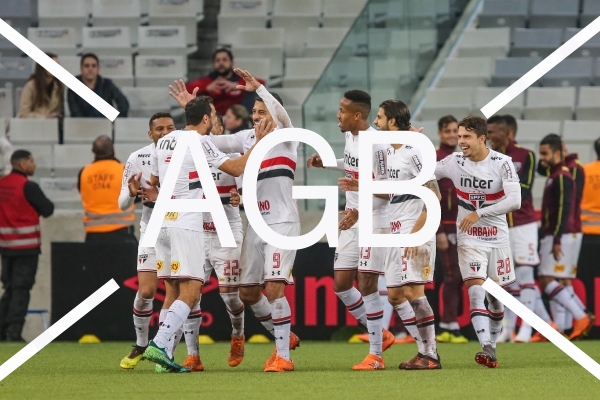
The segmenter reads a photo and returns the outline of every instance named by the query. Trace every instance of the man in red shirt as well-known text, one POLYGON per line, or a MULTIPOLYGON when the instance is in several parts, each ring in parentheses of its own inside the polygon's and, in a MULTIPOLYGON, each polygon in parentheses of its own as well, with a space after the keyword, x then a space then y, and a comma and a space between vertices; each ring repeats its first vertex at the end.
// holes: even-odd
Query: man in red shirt
MULTIPOLYGON (((206 76, 191 82, 186 85, 187 91, 193 94, 197 87, 197 95, 206 95, 212 97, 216 111, 220 114, 225 115, 230 106, 237 104, 243 104, 251 112, 255 96, 254 92, 247 92, 242 89, 237 89, 238 85, 246 86, 246 84, 243 78, 236 74, 233 70, 233 56, 230 50, 222 48, 216 50, 213 54, 213 66, 214 70, 206 76)), ((257 78, 260 83, 265 85, 265 81, 257 78)))

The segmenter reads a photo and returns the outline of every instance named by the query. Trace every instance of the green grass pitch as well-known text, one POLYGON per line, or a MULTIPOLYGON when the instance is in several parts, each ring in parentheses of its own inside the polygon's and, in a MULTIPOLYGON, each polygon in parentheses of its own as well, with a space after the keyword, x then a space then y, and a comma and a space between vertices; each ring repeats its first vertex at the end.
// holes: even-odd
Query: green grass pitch
MULTIPOLYGON (((278 374, 269 374, 262 372, 264 362, 273 350, 273 344, 246 344, 246 358, 238 368, 230 368, 227 364, 228 342, 201 346, 201 355, 206 372, 186 374, 157 374, 152 371, 155 365, 143 360, 133 372, 119 369, 119 361, 131 348, 129 343, 76 344, 59 342, 50 344, 0 383, 0 399, 240 399, 408 399, 594 399, 600 398, 600 382, 551 343, 533 344, 500 344, 497 350, 501 368, 493 370, 481 367, 474 362, 474 356, 480 346, 474 342, 463 345, 439 345, 443 369, 434 371, 398 371, 398 364, 416 353, 415 345, 395 345, 384 354, 387 369, 383 371, 352 371, 350 367, 364 358, 368 351, 368 344, 350 344, 339 342, 302 342, 300 348, 292 352, 297 371, 278 374)), ((576 344, 591 357, 600 361, 600 341, 581 341, 576 344)), ((19 350, 23 345, 2 343, 0 347, 0 362, 4 362, 19 350)), ((186 351, 183 342, 177 350, 177 360, 182 362, 186 351)))

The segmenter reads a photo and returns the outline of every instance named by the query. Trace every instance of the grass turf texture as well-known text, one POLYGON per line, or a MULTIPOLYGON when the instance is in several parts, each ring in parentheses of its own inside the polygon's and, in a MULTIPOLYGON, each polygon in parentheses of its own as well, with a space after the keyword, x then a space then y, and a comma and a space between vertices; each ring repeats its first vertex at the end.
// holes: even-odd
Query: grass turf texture
MULTIPOLYGON (((497 352, 501 368, 495 370, 482 367, 474 363, 474 354, 481 349, 475 341, 465 345, 439 345, 443 369, 432 371, 398 371, 398 364, 416 354, 415 345, 395 345, 384 354, 387 369, 383 371, 350 371, 351 366, 365 358, 369 345, 332 342, 302 342, 301 347, 292 353, 297 371, 278 374, 269 374, 262 372, 264 362, 273 350, 273 344, 246 344, 246 357, 240 366, 233 368, 227 366, 228 342, 201 346, 201 357, 206 368, 205 372, 187 374, 156 374, 152 363, 142 360, 134 371, 126 371, 119 368, 119 361, 132 348, 127 343, 76 344, 59 342, 50 344, 0 383, 0 399, 187 399, 193 398, 216 399, 349 399, 356 398, 455 399, 586 399, 599 398, 600 382, 551 343, 531 344, 500 344, 497 352)), ((576 344, 595 360, 600 360, 600 341, 581 341, 576 344)), ((23 345, 2 343, 0 347, 0 363, 4 362, 19 350, 23 345)), ((186 355, 185 343, 180 343, 175 359, 182 363, 186 355)))

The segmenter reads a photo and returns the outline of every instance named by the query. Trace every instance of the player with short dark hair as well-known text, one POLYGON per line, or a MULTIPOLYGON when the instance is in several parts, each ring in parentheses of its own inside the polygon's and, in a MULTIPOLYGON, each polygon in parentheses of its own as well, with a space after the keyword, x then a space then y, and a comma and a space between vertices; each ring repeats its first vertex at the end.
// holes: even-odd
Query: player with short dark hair
POLYGON ((503 117, 508 129, 508 134, 510 139, 514 142, 516 142, 516 136, 518 127, 516 119, 512 115, 508 114, 504 115, 503 116, 503 117))

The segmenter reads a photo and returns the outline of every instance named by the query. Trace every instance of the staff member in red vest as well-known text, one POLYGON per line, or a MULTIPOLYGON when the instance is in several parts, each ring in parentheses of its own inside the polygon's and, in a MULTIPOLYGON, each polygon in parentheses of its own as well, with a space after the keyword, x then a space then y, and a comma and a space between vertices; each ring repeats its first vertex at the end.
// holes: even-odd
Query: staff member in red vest
POLYGON ((79 172, 78 186, 85 214, 83 218, 87 243, 128 242, 137 244, 137 240, 133 234, 134 213, 135 205, 125 211, 121 210, 118 203, 123 173, 125 166, 115 158, 114 146, 111 139, 106 136, 99 136, 93 143, 92 151, 95 155, 95 161, 85 167, 79 172))
POLYGON ((28 176, 34 175, 36 165, 31 152, 24 150, 17 150, 12 155, 10 159, 12 167, 12 172, 0 179, 0 253, 2 260, 1 274, 0 279, 3 285, 4 293, 0 300, 0 340, 15 341, 23 341, 21 334, 27 312, 30 296, 30 291, 34 284, 41 244, 41 237, 39 216, 48 217, 52 215, 54 210, 54 205, 44 194, 37 184, 28 180, 28 176))

